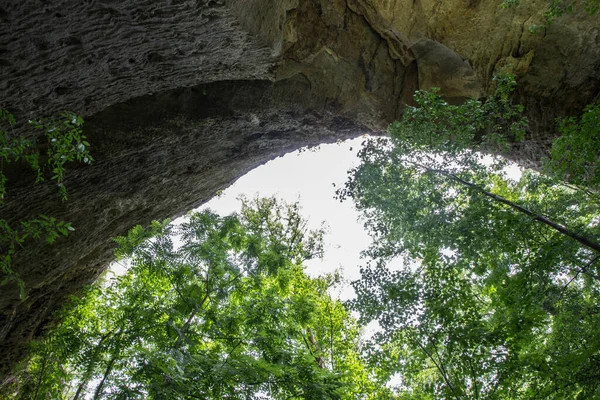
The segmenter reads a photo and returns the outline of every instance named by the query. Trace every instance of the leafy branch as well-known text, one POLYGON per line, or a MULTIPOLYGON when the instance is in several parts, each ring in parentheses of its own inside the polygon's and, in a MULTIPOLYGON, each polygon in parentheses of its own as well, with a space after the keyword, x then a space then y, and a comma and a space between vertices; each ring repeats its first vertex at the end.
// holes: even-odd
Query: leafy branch
MULTIPOLYGON (((21 163, 27 165, 35 174, 35 184, 44 181, 49 174, 51 180, 56 182, 58 192, 63 201, 67 199, 67 192, 64 182, 68 164, 75 162, 92 163, 93 159, 89 151, 89 144, 82 132, 83 119, 75 114, 68 112, 62 113, 58 119, 29 121, 29 123, 34 129, 43 131, 44 143, 40 143, 36 139, 30 139, 15 134, 14 129, 16 121, 13 115, 6 110, 0 108, 0 209, 5 202, 8 180, 5 171, 9 164, 21 163)), ((43 240, 52 245, 60 236, 66 236, 75 229, 69 222, 59 221, 53 217, 42 214, 36 218, 11 224, 5 219, 0 219, 0 286, 13 282, 18 286, 21 300, 25 299, 25 285, 23 280, 13 267, 12 260, 18 249, 23 247, 28 240, 43 240)))

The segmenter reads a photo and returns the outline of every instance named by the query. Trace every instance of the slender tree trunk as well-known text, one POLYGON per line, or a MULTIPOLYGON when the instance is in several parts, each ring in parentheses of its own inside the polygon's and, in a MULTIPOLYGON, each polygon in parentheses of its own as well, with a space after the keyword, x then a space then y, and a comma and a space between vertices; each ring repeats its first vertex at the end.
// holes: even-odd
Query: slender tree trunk
POLYGON ((494 194, 471 182, 465 180, 455 175, 443 170, 440 170, 427 168, 427 170, 443 175, 454 181, 474 190, 495 201, 506 205, 517 211, 526 215, 541 223, 546 225, 566 236, 575 240, 581 244, 599 253, 600 253, 600 243, 594 241, 588 238, 570 230, 566 227, 532 211, 524 207, 501 196, 494 194))
MULTIPOLYGON (((442 363, 442 361, 438 353, 438 360, 436 360, 430 352, 428 352, 424 345, 417 339, 411 338, 412 341, 418 345, 418 346, 426 355, 433 363, 436 368, 451 391, 457 399, 461 398, 457 392, 452 384, 448 375, 442 363)), ((437 355, 437 350, 436 353, 437 355)))
POLYGON ((84 379, 78 386, 78 388, 72 400, 79 400, 79 398, 83 390, 87 384, 89 380, 90 379, 85 378, 84 379))
POLYGON ((94 357, 92 357, 92 360, 88 366, 82 380, 78 386, 78 388, 72 400, 79 400, 79 399, 88 383, 95 364, 94 362, 95 358, 99 352, 102 347, 105 340, 112 335, 113 331, 112 330, 102 336, 98 344, 94 350, 94 357))
POLYGON ((98 400, 102 393, 103 388, 108 377, 112 371, 112 369, 117 358, 118 358, 121 346, 121 341, 120 343, 122 333, 124 328, 121 328, 118 333, 117 338, 117 343, 111 358, 104 373, 102 380, 96 388, 93 400, 98 400))
POLYGON ((93 400, 97 400, 101 397, 103 387, 106 381, 112 370, 115 360, 116 362, 117 354, 114 354, 108 364, 102 379, 101 381, 97 387, 94 395, 93 400))
MULTIPOLYGON (((315 338, 311 328, 307 328, 307 330, 308 338, 311 344, 314 348, 317 355, 320 351, 319 346, 315 338)), ((321 369, 325 369, 325 363, 322 357, 323 356, 313 355, 318 365, 321 369)))
POLYGON ((33 400, 37 400, 38 398, 42 380, 44 375, 48 359, 51 353, 47 353, 44 357, 44 360, 42 366, 36 386, 36 392, 33 400))

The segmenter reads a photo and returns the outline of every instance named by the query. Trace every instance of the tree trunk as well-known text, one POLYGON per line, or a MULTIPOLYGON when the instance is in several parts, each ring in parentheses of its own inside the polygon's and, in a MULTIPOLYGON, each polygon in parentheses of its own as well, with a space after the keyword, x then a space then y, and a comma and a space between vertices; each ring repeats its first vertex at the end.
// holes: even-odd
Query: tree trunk
POLYGON ((98 386, 97 387, 94 395, 93 400, 97 400, 101 397, 103 387, 106 381, 112 370, 115 360, 116 362, 117 354, 114 354, 108 364, 102 379, 98 386))
MULTIPOLYGON (((79 400, 79 399, 88 383, 95 363, 92 361, 88 366, 82 380, 78 386, 78 388, 72 400, 79 400)), ((113 331, 112 330, 102 336, 98 344, 94 350, 94 357, 91 359, 94 360, 97 355, 102 347, 104 342, 107 338, 111 336, 113 331)))
POLYGON ((506 205, 519 212, 531 217, 535 220, 544 224, 564 235, 575 240, 584 246, 600 253, 600 243, 594 241, 584 236, 578 234, 570 230, 566 227, 513 202, 501 196, 494 194, 471 182, 465 180, 455 175, 443 170, 432 169, 425 167, 429 171, 437 173, 447 177, 463 185, 476 191, 493 200, 506 205))
MULTIPOLYGON (((320 351, 319 346, 315 338, 311 328, 307 328, 307 332, 309 340, 311 344, 314 348, 317 355, 320 351)), ((318 365, 321 369, 325 369, 325 363, 322 357, 323 356, 315 355, 315 359, 318 365)))

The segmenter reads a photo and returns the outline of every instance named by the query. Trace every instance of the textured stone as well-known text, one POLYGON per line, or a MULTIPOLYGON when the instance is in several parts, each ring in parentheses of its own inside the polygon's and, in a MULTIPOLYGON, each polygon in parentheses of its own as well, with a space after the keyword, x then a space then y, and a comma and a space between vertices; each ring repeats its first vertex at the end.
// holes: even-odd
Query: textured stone
POLYGON ((210 82, 235 79, 265 79, 275 61, 270 48, 238 27, 239 23, 223 0, 174 0, 157 2, 150 0, 126 1, 86 1, 63 0, 49 3, 31 0, 10 0, 1 4, 0 47, 0 81, 3 85, 0 105, 7 107, 18 116, 35 117, 57 113, 67 108, 83 115, 91 115, 112 105, 133 98, 178 87, 185 87, 210 82))
POLYGON ((576 114, 585 105, 598 98, 600 90, 600 15, 588 16, 580 5, 573 14, 565 14, 549 27, 544 28, 544 16, 550 1, 522 1, 514 8, 504 9, 500 7, 502 0, 485 1, 477 0, 368 0, 392 26, 414 42, 423 37, 434 40, 447 47, 470 63, 485 94, 493 88, 492 78, 494 73, 512 64, 519 76, 517 100, 526 106, 531 125, 531 133, 524 142, 514 148, 510 157, 526 166, 539 166, 539 159, 544 155, 555 132, 555 121, 557 117, 576 114), (534 34, 528 29, 534 26, 540 27, 538 33, 534 34))
POLYGON ((483 94, 479 80, 469 63, 453 51, 440 43, 424 37, 417 40, 412 44, 411 49, 417 61, 418 71, 419 88, 426 90, 433 88, 440 88, 440 94, 452 102, 461 102, 468 98, 479 98, 483 94))

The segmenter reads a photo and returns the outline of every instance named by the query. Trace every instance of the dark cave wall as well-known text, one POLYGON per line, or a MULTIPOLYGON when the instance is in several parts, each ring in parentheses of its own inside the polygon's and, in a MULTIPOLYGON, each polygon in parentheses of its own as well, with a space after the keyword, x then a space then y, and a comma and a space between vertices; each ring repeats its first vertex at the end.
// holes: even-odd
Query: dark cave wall
POLYGON ((66 0, 49 2, 36 0, 9 0, 0 4, 0 88, 2 95, 0 102, 19 116, 32 117, 55 114, 67 108, 83 115, 91 115, 112 105, 134 98, 178 87, 186 87, 209 82, 237 79, 266 79, 275 61, 270 48, 239 27, 239 23, 223 0, 118 1, 66 0))
MULTIPOLYGON (((201 84, 239 80, 253 81, 268 79, 277 61, 271 48, 264 42, 243 29, 229 7, 220 0, 166 1, 57 1, 11 0, 0 3, 0 105, 14 113, 20 123, 16 128, 17 133, 31 134, 24 122, 31 118, 54 115, 69 109, 87 118, 86 129, 96 162, 93 166, 68 171, 69 202, 61 202, 51 184, 32 185, 29 171, 8 171, 11 179, 5 205, 0 208, 0 217, 13 222, 32 218, 42 213, 70 221, 77 229, 68 240, 60 240, 54 247, 31 242, 14 260, 15 268, 25 281, 29 297, 20 303, 15 286, 3 286, 0 291, 0 374, 4 375, 23 354, 27 341, 41 334, 51 315, 68 296, 95 279, 111 258, 111 237, 123 233, 133 225, 179 214, 211 197, 215 192, 255 166, 285 151, 286 146, 268 145, 254 154, 245 142, 253 133, 226 106, 209 121, 204 109, 213 109, 204 97, 191 107, 194 96, 192 87, 201 84), (160 204, 166 196, 172 199, 160 204)), ((219 87, 208 98, 215 99, 219 87)))

